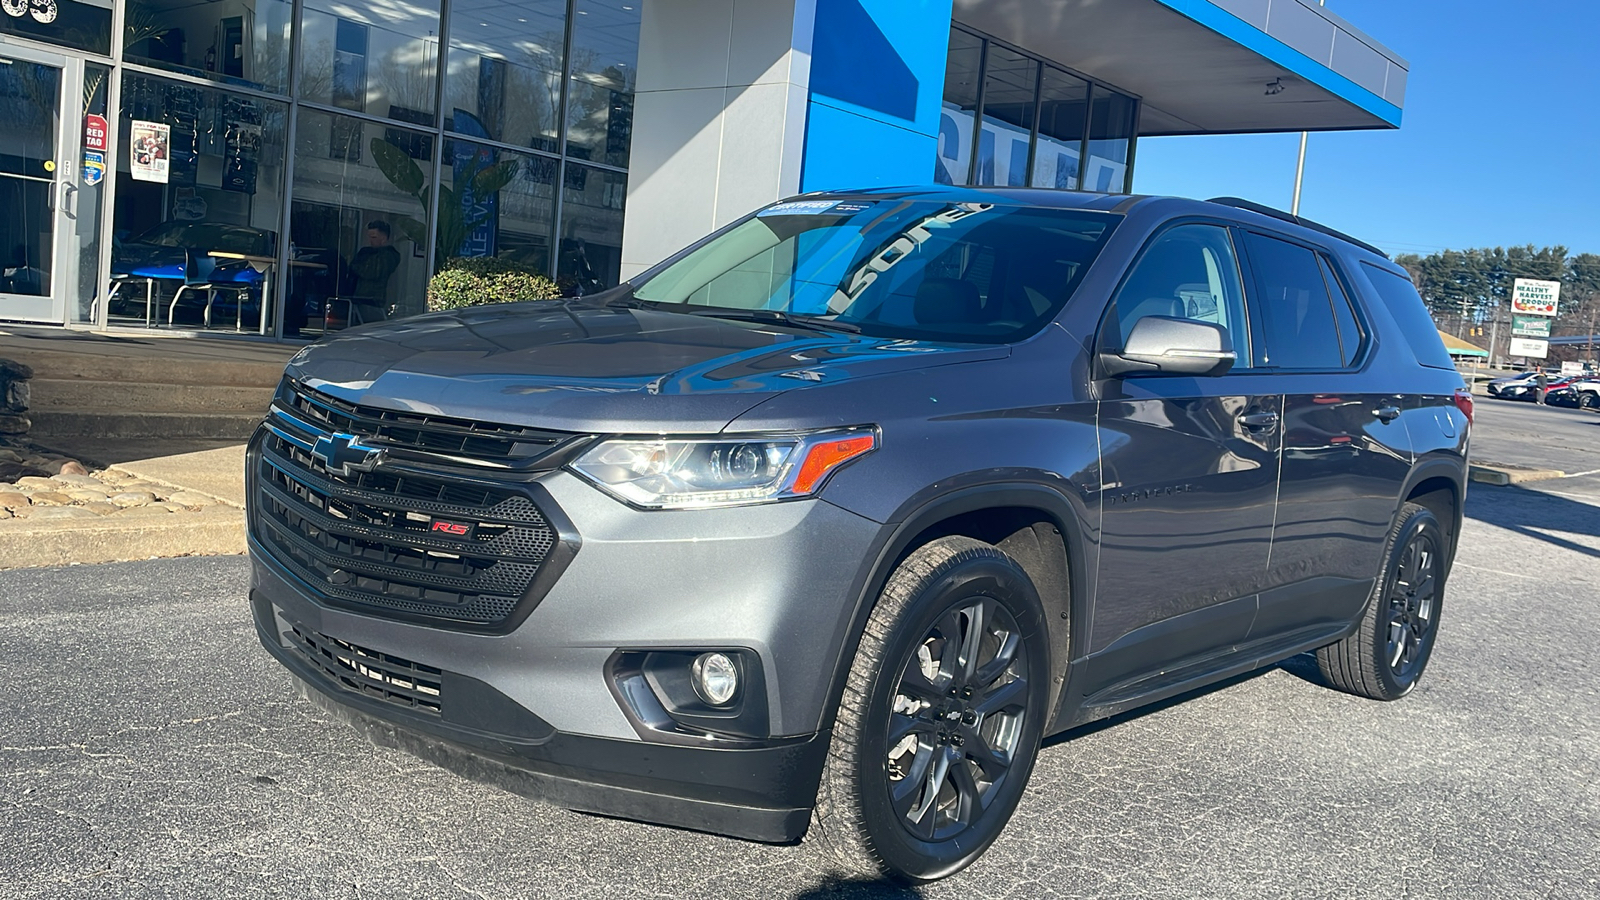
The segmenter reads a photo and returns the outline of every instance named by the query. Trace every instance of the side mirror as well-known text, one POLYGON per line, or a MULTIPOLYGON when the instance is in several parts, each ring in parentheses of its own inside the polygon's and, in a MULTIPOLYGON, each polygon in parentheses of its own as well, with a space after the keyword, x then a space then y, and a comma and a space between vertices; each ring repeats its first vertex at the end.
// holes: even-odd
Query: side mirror
POLYGON ((1210 323, 1164 316, 1147 316, 1137 321, 1121 351, 1102 350, 1098 356, 1105 371, 1112 377, 1141 372, 1194 376, 1219 376, 1229 371, 1237 358, 1228 335, 1221 326, 1210 323))

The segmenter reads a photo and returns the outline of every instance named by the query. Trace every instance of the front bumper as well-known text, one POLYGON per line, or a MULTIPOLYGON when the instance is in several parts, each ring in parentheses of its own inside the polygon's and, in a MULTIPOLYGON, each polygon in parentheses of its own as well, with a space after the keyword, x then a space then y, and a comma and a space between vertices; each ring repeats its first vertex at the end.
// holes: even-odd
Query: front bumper
POLYGON ((524 617, 504 632, 462 629, 328 603, 305 580, 306 571, 285 566, 252 534, 252 608, 263 645, 299 679, 303 693, 380 744, 401 748, 455 771, 570 808, 765 841, 797 840, 806 829, 829 739, 822 725, 837 660, 853 613, 858 564, 879 539, 882 526, 819 500, 715 510, 644 512, 629 508, 560 470, 539 478, 540 493, 581 537, 581 545, 554 583, 540 586, 524 617), (702 649, 747 650, 759 662, 767 729, 760 740, 664 735, 643 726, 617 693, 611 663, 620 652, 702 649), (437 671, 446 699, 433 710, 407 708, 329 676, 283 635, 294 628, 437 671))

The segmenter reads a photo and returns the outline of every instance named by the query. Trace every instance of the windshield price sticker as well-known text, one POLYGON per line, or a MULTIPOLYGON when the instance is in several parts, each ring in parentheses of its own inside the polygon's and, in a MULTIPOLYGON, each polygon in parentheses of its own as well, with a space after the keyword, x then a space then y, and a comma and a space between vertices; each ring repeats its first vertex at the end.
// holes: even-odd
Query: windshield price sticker
POLYGON ((88 151, 106 151, 108 147, 108 123, 104 117, 94 114, 87 114, 84 119, 84 149, 88 151))

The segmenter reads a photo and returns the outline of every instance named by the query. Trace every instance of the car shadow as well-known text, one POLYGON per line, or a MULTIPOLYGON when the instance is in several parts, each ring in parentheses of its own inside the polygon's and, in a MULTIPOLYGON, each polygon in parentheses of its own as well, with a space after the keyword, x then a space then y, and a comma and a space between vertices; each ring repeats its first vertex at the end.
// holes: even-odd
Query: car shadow
POLYGON ((1580 535, 1600 537, 1600 510, 1597 506, 1557 494, 1517 486, 1475 486, 1468 494, 1465 513, 1468 518, 1511 531, 1520 535, 1593 558, 1600 558, 1600 550, 1537 529, 1546 529, 1580 535))

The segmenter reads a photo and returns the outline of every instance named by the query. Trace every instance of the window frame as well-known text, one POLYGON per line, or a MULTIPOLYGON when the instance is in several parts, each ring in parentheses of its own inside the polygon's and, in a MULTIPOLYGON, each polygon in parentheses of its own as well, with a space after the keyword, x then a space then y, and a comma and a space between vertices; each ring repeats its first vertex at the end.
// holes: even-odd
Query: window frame
POLYGON ((1338 256, 1329 250, 1321 250, 1319 254, 1327 267, 1324 276, 1332 275, 1335 284, 1342 292, 1356 322, 1360 339, 1355 353, 1344 369, 1352 371, 1364 369, 1377 344, 1377 334, 1354 286, 1354 281, 1341 267, 1338 256))
MULTIPOLYGON (((1260 372, 1290 374, 1347 373, 1361 371, 1372 357, 1375 336, 1364 310, 1352 294, 1348 277, 1337 267, 1336 255, 1323 245, 1265 227, 1233 223, 1232 230, 1236 232, 1236 246, 1242 248, 1241 256, 1249 277, 1246 284, 1247 306, 1253 327, 1261 336, 1262 345, 1271 350, 1261 313, 1261 285, 1258 279, 1257 268, 1245 238, 1251 234, 1301 247, 1327 263, 1352 310, 1362 334, 1362 342, 1352 362, 1334 367, 1303 367, 1255 366, 1253 355, 1250 361, 1252 370, 1260 372)), ((1332 286, 1327 283, 1327 276, 1319 264, 1318 269, 1330 302, 1329 313, 1335 324, 1335 334, 1343 357, 1342 340, 1338 336, 1337 317, 1333 308, 1332 286)))
MULTIPOLYGON (((1115 315, 1116 305, 1130 278, 1147 257, 1152 247, 1174 230, 1191 225, 1207 225, 1219 228, 1226 236, 1233 251, 1240 292, 1240 299, 1245 311, 1244 321, 1245 351, 1235 342, 1233 350, 1237 358, 1226 374, 1249 374, 1274 370, 1255 367, 1249 348, 1254 347, 1255 335, 1259 328, 1249 288, 1250 274, 1236 234, 1236 223, 1219 218, 1204 216, 1184 216, 1166 221, 1146 238, 1134 255, 1132 262, 1124 269, 1101 312, 1092 345, 1095 349, 1097 378, 1109 377, 1099 368, 1098 353, 1112 351, 1112 345, 1107 343, 1107 335, 1114 329, 1118 336, 1115 349, 1121 350, 1120 321, 1115 315)), ((1118 377, 1127 378, 1151 374, 1159 376, 1163 373, 1130 372, 1118 377)), ((1230 342, 1235 336, 1230 328, 1230 342)))

